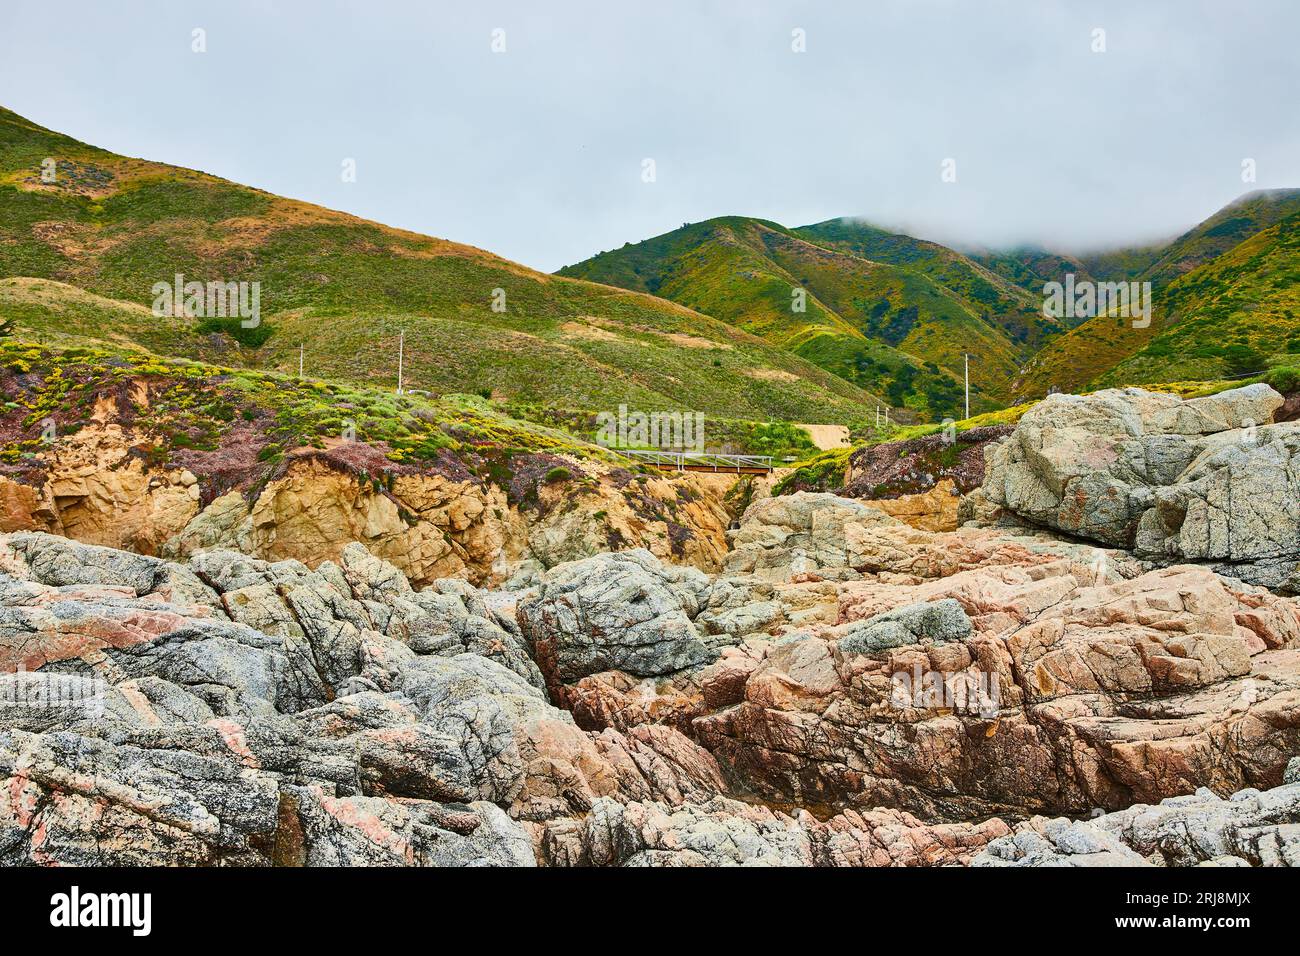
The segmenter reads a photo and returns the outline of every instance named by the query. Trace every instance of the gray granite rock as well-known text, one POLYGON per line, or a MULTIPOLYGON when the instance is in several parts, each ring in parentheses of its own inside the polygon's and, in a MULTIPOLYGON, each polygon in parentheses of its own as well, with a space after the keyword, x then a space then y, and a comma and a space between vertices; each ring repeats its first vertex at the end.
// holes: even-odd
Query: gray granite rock
POLYGON ((920 642, 923 638, 939 643, 963 639, 972 633, 971 621, 958 601, 949 597, 942 600, 903 606, 851 624, 847 634, 838 641, 840 652, 854 654, 869 654, 920 642))
POLYGON ((1017 826, 1011 835, 995 840, 971 862, 975 866, 1185 866, 1204 865, 1300 866, 1300 783, 1288 783, 1269 791, 1241 790, 1224 800, 1203 787, 1193 794, 1166 799, 1156 806, 1139 805, 1083 821, 1037 817, 1017 826))
POLYGON ((1115 547, 1131 549, 1138 558, 1162 563, 1207 562, 1221 573, 1266 586, 1294 591, 1300 588, 1300 423, 1270 423, 1283 398, 1266 385, 1255 384, 1189 400, 1135 388, 1106 390, 1086 396, 1052 395, 1026 412, 1007 442, 988 447, 982 498, 1019 519, 1115 547))
POLYGON ((717 653, 705 644, 693 621, 707 599, 708 583, 702 572, 666 565, 643 549, 601 555, 555 567, 546 573, 537 593, 519 602, 518 613, 522 631, 542 669, 564 683, 614 668, 642 677, 665 674, 714 660, 717 653))

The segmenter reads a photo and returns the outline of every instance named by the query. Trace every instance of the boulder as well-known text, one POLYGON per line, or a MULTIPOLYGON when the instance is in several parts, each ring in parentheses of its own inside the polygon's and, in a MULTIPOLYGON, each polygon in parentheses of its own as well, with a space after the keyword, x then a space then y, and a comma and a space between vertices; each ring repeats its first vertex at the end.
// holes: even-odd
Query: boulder
POLYGON ((971 623, 960 603, 953 598, 938 601, 906 605, 874 616, 854 624, 846 636, 839 639, 838 646, 841 653, 866 654, 917 643, 924 638, 939 643, 965 638, 971 634, 971 623))
POLYGON ((1003 510, 1016 518, 1111 546, 1134 550, 1136 557, 1161 563, 1204 562, 1243 580, 1289 591, 1300 590, 1300 422, 1270 423, 1284 399, 1265 384, 1256 384, 1189 400, 1135 388, 1106 390, 1086 396, 1052 395, 1027 411, 1008 440, 988 447, 981 507, 1003 510))
POLYGON ((763 498, 751 504, 743 516, 738 529, 728 533, 732 548, 725 561, 726 572, 751 574, 763 580, 785 580, 796 574, 812 573, 835 575, 858 567, 858 555, 853 546, 851 528, 904 527, 900 521, 864 503, 823 493, 799 492, 793 495, 763 498))
POLYGON ((693 620, 705 603, 709 586, 706 576, 693 569, 665 565, 643 548, 624 552, 616 552, 558 566, 544 576, 536 594, 518 602, 520 627, 544 673, 554 682, 570 682, 601 671, 619 669, 640 677, 666 674, 713 660, 718 652, 705 643, 693 620))
POLYGON ((871 506, 913 527, 929 531, 953 531, 959 526, 960 494, 951 478, 943 478, 926 491, 886 498, 867 497, 871 506))

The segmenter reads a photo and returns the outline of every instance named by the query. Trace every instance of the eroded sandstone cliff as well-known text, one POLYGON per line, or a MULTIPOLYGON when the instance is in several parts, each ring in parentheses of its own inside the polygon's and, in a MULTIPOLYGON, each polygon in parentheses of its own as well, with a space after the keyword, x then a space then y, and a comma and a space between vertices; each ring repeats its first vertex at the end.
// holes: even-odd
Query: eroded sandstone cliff
POLYGON ((553 455, 539 456, 541 466, 523 496, 481 477, 396 468, 373 454, 387 469, 353 459, 366 453, 364 446, 297 450, 269 481, 243 481, 222 494, 215 474, 150 464, 140 452, 142 436, 116 423, 94 423, 39 450, 40 470, 21 479, 0 476, 0 531, 41 530, 87 543, 181 559, 205 549, 226 548, 272 560, 295 559, 313 566, 338 558, 346 545, 355 541, 394 564, 419 585, 450 577, 497 585, 522 570, 525 576, 562 562, 612 548, 643 547, 665 559, 716 570, 726 551, 725 533, 745 492, 734 475, 636 473, 604 462, 553 455), (559 468, 564 477, 550 480, 546 476, 559 468))

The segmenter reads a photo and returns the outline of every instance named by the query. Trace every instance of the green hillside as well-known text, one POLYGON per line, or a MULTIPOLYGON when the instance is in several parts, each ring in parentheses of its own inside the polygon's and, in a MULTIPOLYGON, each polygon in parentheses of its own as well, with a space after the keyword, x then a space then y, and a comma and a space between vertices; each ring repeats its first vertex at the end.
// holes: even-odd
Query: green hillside
POLYGON ((1016 345, 1035 350, 1065 328, 1061 322, 1043 317, 1040 306, 1041 297, 993 272, 964 255, 943 245, 886 230, 860 219, 840 218, 795 229, 796 234, 818 244, 861 258, 898 266, 925 276, 952 294, 970 312, 1003 329, 1016 345))
POLYGON ((1158 256, 1137 279, 1151 282, 1155 313, 1150 328, 1134 328, 1131 320, 1113 316, 1093 317, 1037 354, 1014 389, 1019 398, 1039 397, 1050 387, 1068 391, 1089 387, 1209 378, 1255 372, 1300 351, 1300 337, 1295 327, 1300 269, 1296 233, 1300 215, 1300 190, 1250 193, 1180 237, 1158 256), (1200 263, 1187 271, 1179 271, 1191 263, 1200 263))
MULTIPOLYGON (((1006 251, 972 253, 969 258, 1035 297, 1036 308, 1041 307, 1044 283, 1052 281, 1062 282, 1066 273, 1073 273, 1078 281, 1091 281, 1095 282, 1131 280, 1140 276, 1163 254, 1167 244, 1155 244, 1100 250, 1086 253, 1066 254, 1033 247, 1024 247, 1006 251)), ((1066 319, 1068 325, 1076 320, 1066 319)))
POLYGON ((1227 251, 1246 238, 1300 210, 1300 189, 1256 190, 1244 195, 1183 234, 1167 242, 1070 254, 1033 247, 972 253, 970 258, 990 271, 1024 289, 1041 300, 1043 283, 1050 281, 1063 281, 1064 274, 1073 272, 1079 281, 1149 280, 1158 287, 1166 286, 1179 277, 1227 251))
POLYGON ((0 316, 15 338, 63 347, 91 346, 191 359, 238 368, 296 374, 301 354, 307 376, 390 388, 396 384, 398 338, 404 333, 404 385, 433 394, 477 393, 520 407, 591 413, 624 404, 644 410, 699 410, 745 434, 756 421, 863 424, 882 403, 895 407, 894 420, 957 418, 961 410, 963 354, 972 355, 972 411, 978 414, 1057 389, 1241 374, 1293 359, 1300 347, 1295 318, 1295 236, 1300 190, 1260 191, 1246 195, 1170 243, 1070 256, 1033 249, 969 255, 847 218, 792 229, 750 217, 728 217, 689 225, 546 275, 475 248, 395 229, 193 171, 118 155, 84 144, 0 108, 0 316), (1081 280, 1137 279, 1153 283, 1157 316, 1148 330, 1113 315, 1089 319, 1072 329, 1041 316, 1042 284, 1070 272, 1081 280), (154 287, 180 274, 194 282, 259 282, 262 324, 244 329, 234 317, 155 316, 154 287))
POLYGON ((773 222, 742 217, 726 217, 693 224, 562 269, 560 275, 578 277, 660 295, 749 331, 865 388, 881 389, 894 404, 903 403, 936 419, 961 411, 963 353, 970 352, 978 372, 972 387, 972 408, 987 409, 1003 402, 1005 386, 1028 351, 1007 329, 1019 326, 1025 339, 1042 336, 1041 323, 1027 311, 1027 297, 972 266, 935 263, 915 268, 872 260, 816 241, 773 222), (965 285, 954 291, 926 273, 946 271, 961 277, 965 285), (1006 305, 1007 327, 1000 324, 979 294, 1006 305), (803 313, 795 307, 798 289, 806 294, 803 313))
POLYGON ((1097 279, 1086 264, 1074 256, 1034 247, 1022 247, 1008 250, 985 250, 970 252, 968 257, 978 265, 1034 296, 1041 305, 1044 283, 1051 281, 1061 281, 1064 274, 1073 273, 1080 280, 1093 281, 1097 279))
MULTIPOLYGON (((1164 242, 1156 244, 1104 250, 1081 254, 1076 258, 1096 281, 1130 281, 1144 276, 1156 261, 1163 255, 1169 244, 1164 242)), ((1041 294, 1041 285, 1037 291, 1041 294)))
POLYGON ((812 422, 860 421, 872 415, 878 398, 784 349, 728 324, 651 296, 540 273, 472 247, 405 232, 184 169, 116 155, 76 141, 0 108, 0 278, 7 278, 0 305, 21 336, 79 336, 246 367, 296 372, 301 344, 309 375, 387 385, 395 384, 398 332, 405 331, 405 384, 434 392, 480 392, 506 399, 606 410, 625 402, 635 408, 696 410, 734 418, 812 422), (188 280, 260 282, 262 326, 249 331, 233 319, 156 320, 148 311, 155 283, 171 281, 177 272, 188 280), (54 160, 55 182, 43 181, 43 162, 54 160), (491 308, 503 295, 504 312, 491 308))
POLYGON ((1165 317, 1154 336, 1140 349, 1097 378, 1097 385, 1135 384, 1253 374, 1276 364, 1294 364, 1300 355, 1300 211, 1242 241, 1227 252, 1174 280, 1159 301, 1165 317))
POLYGON ((1152 281, 1158 287, 1165 286, 1214 258, 1227 252, 1245 239, 1278 222, 1300 212, 1300 189, 1281 189, 1277 190, 1258 190, 1247 194, 1220 210, 1169 244, 1140 275, 1141 279, 1152 281))

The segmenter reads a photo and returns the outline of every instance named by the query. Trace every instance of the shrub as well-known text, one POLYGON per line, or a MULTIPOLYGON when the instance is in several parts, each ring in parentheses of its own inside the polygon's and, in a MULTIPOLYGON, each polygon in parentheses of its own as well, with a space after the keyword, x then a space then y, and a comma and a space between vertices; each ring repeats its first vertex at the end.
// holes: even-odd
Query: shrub
POLYGON ((208 318, 197 325, 195 331, 200 334, 215 333, 224 333, 247 348, 259 348, 271 336, 273 329, 265 322, 261 322, 257 327, 245 328, 239 318, 208 318))
POLYGON ((1279 392, 1285 394, 1300 391, 1300 368, 1293 366, 1285 366, 1270 370, 1264 379, 1268 384, 1279 392))
POLYGON ((1222 353, 1226 364, 1227 374, 1232 375, 1244 375, 1258 370, 1264 363, 1263 357, 1249 346, 1241 344, 1233 344, 1224 348, 1222 353))

